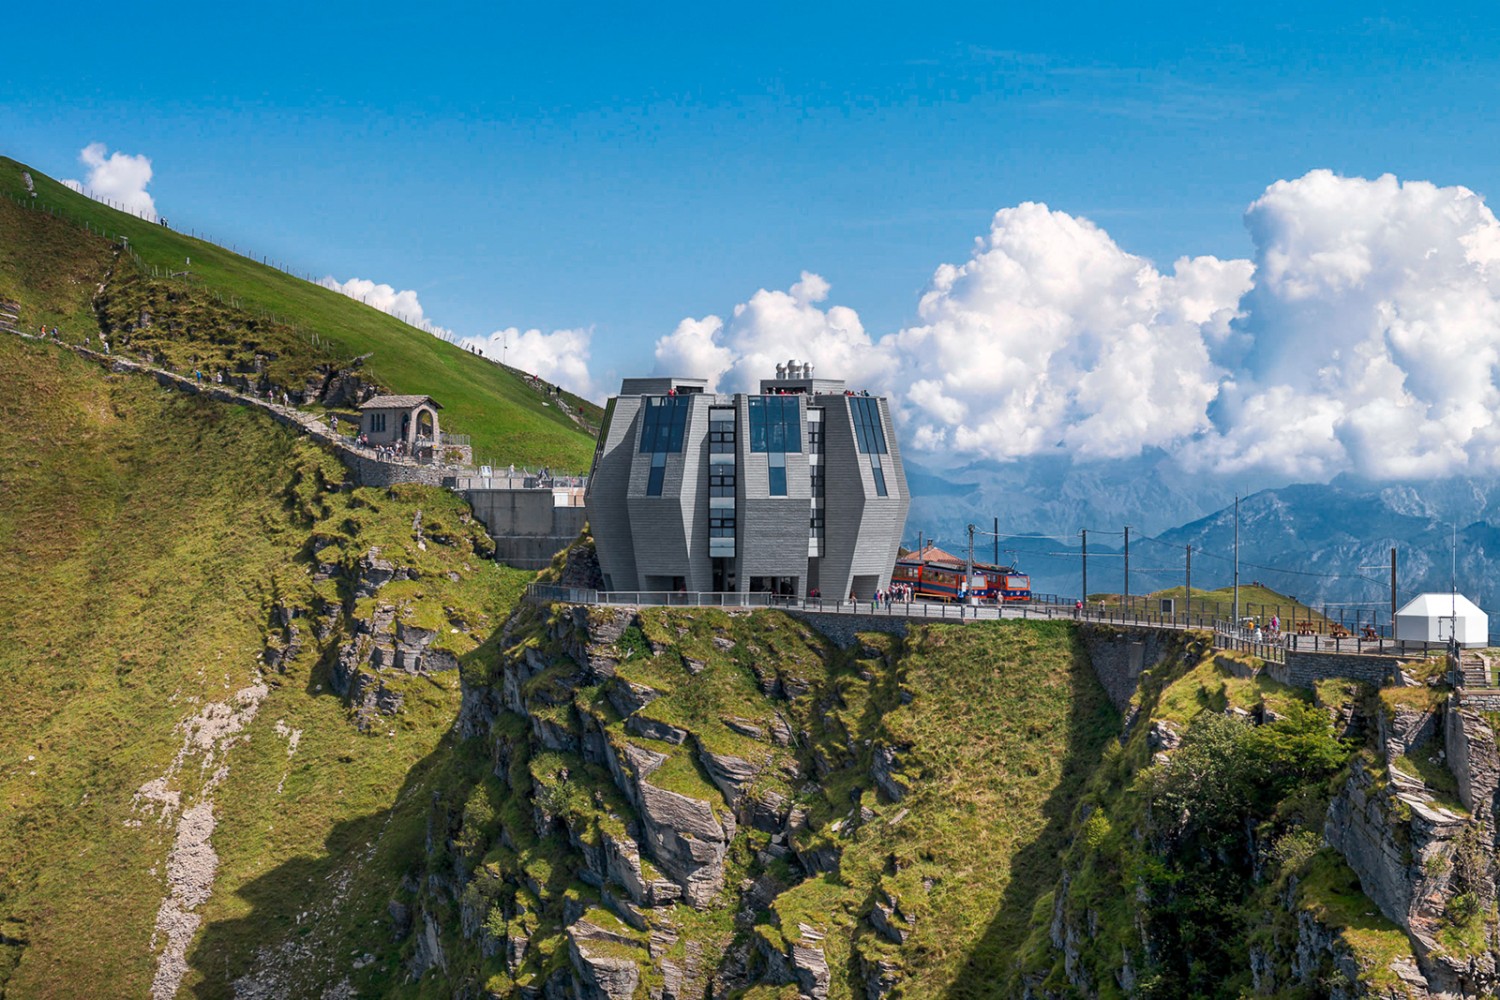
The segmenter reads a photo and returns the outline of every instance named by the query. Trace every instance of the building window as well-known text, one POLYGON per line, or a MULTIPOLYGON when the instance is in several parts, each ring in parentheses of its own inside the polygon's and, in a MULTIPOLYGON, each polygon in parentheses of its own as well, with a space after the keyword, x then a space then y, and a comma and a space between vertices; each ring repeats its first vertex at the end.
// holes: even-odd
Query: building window
POLYGON ((736 490, 736 470, 734 465, 721 465, 710 465, 709 484, 709 497, 734 497, 736 490))
POLYGON ((886 482, 879 453, 871 453, 869 457, 872 475, 877 495, 881 497, 888 497, 886 482))
POLYGON ((798 453, 802 452, 799 396, 757 396, 748 399, 750 451, 760 453, 798 453))
POLYGON ((815 465, 810 467, 810 477, 811 495, 814 497, 822 497, 825 495, 824 486, 824 472, 822 466, 815 465))
POLYGON ((887 454, 888 450, 881 420, 878 399, 871 397, 849 397, 859 452, 870 454, 887 454))
POLYGON ((384 433, 386 430, 386 414, 382 413, 370 414, 370 433, 384 433))
POLYGON ((788 496, 785 452, 775 451, 768 454, 769 487, 768 492, 770 496, 788 496))
POLYGON ((733 410, 723 409, 711 409, 709 415, 710 454, 731 454, 735 453, 736 438, 734 416, 733 410))
POLYGON ((815 413, 820 416, 823 411, 810 409, 807 432, 808 440, 808 449, 810 453, 821 454, 824 449, 824 429, 822 420, 813 418, 815 413))
POLYGON ((810 537, 817 538, 823 537, 824 533, 824 513, 820 510, 816 510, 812 512, 810 520, 810 537))
POLYGON ((690 402, 685 397, 669 396, 665 397, 645 397, 644 402, 643 425, 639 452, 644 453, 677 453, 682 451, 686 423, 690 402))
POLYGON ((711 512, 709 524, 709 538, 731 538, 735 537, 736 517, 734 510, 716 510, 711 512))
POLYGON ((651 457, 651 461, 647 489, 647 496, 661 496, 663 487, 666 455, 664 452, 654 452, 651 457))

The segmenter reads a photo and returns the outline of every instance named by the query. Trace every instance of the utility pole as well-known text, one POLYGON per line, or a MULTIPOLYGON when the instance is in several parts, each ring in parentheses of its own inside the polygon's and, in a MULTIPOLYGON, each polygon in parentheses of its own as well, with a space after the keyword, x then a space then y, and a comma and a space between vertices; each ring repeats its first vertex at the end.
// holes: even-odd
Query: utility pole
POLYGON ((1391 636, 1393 645, 1397 638, 1397 548, 1392 546, 1390 554, 1390 582, 1391 616, 1391 636))
POLYGON ((1240 619, 1239 588, 1239 498, 1236 493, 1234 504, 1234 556, 1233 579, 1233 628, 1238 630, 1240 619))
POLYGON ((1123 595, 1125 609, 1128 613, 1130 606, 1129 561, 1130 528, 1127 524, 1124 528, 1124 576, 1123 595))
POLYGON ((1000 565, 999 554, 1000 553, 999 546, 998 516, 995 516, 993 520, 994 550, 993 564, 998 571, 1000 565))
POLYGON ((1190 616, 1191 618, 1191 567, 1192 547, 1189 543, 1186 547, 1186 570, 1185 593, 1185 614, 1188 619, 1188 626, 1191 627, 1190 616))
POLYGON ((974 557, 974 536, 976 528, 971 522, 967 527, 968 533, 968 547, 965 577, 961 591, 961 595, 966 599, 973 575, 974 557))
POLYGON ((1088 529, 1081 529, 1082 544, 1081 549, 1082 573, 1082 588, 1081 599, 1086 606, 1088 599, 1087 576, 1087 539, 1088 529))

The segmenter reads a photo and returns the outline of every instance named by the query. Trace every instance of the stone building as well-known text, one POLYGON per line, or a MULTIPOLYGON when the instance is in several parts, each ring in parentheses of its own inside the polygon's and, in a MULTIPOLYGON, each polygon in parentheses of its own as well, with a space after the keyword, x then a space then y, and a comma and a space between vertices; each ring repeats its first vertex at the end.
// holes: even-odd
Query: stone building
POLYGON ((430 447, 440 440, 439 411, 442 407, 428 395, 379 395, 360 405, 361 415, 360 430, 371 444, 388 444, 405 443, 408 449, 414 452, 419 445, 430 447))
POLYGON ((812 366, 793 362, 777 367, 777 378, 762 380, 759 394, 710 394, 703 379, 628 378, 606 407, 585 502, 607 590, 772 593, 783 595, 868 598, 888 585, 911 500, 886 399, 847 391, 842 380, 813 378, 812 366))

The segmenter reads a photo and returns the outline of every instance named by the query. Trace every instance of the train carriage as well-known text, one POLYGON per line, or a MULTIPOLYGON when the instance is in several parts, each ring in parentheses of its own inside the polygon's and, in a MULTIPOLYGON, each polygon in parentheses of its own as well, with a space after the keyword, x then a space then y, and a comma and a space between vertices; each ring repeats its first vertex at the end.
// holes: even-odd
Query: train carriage
MULTIPOLYGON (((919 551, 909 553, 898 559, 892 577, 892 584, 909 586, 916 598, 929 600, 954 601, 959 599, 963 587, 965 562, 933 546, 928 546, 919 551)), ((976 562, 973 567, 975 577, 983 579, 983 584, 972 589, 971 596, 998 603, 1029 602, 1032 597, 1029 576, 1018 572, 1015 567, 976 562)))

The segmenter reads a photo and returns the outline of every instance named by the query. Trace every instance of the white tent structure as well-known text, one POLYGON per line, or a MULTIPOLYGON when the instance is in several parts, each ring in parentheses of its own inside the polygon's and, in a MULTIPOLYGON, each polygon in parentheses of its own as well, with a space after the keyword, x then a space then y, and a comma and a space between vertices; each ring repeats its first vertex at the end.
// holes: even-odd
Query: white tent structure
POLYGON ((1460 645, 1466 647, 1484 647, 1488 645, 1488 615, 1464 596, 1447 593, 1424 593, 1414 598, 1398 610, 1396 618, 1397 631, 1400 641, 1416 643, 1420 642, 1446 646, 1455 632, 1460 645))

